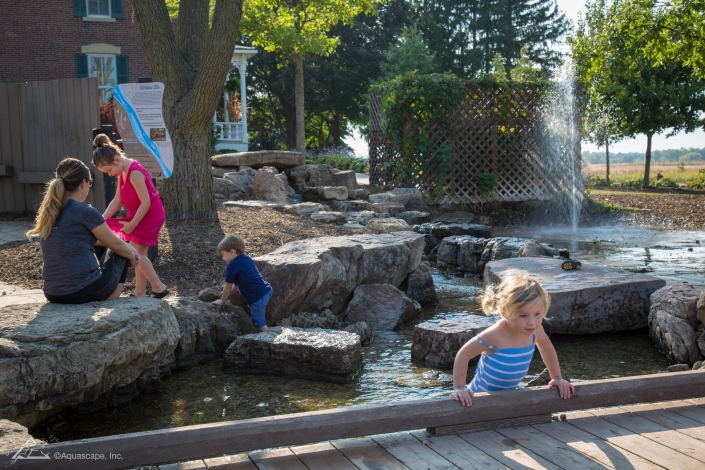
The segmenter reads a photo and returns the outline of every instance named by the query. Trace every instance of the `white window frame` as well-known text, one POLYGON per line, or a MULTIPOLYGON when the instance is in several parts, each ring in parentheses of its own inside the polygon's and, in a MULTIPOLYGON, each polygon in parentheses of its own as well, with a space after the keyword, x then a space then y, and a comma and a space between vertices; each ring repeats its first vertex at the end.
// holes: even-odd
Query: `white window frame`
POLYGON ((87 54, 88 68, 88 77, 96 77, 96 75, 92 75, 91 62, 91 58, 99 58, 103 59, 108 58, 113 58, 113 71, 110 78, 114 78, 114 85, 101 85, 100 83, 98 87, 101 92, 101 102, 107 102, 107 100, 103 101, 102 98, 105 94, 106 91, 110 90, 110 97, 113 97, 114 90, 117 85, 117 56, 114 54, 87 54))
POLYGON ((111 3, 113 3, 109 0, 107 1, 108 7, 108 11, 107 15, 95 14, 91 14, 90 11, 90 6, 89 4, 90 0, 85 0, 86 2, 86 13, 87 17, 96 18, 111 18, 111 3))

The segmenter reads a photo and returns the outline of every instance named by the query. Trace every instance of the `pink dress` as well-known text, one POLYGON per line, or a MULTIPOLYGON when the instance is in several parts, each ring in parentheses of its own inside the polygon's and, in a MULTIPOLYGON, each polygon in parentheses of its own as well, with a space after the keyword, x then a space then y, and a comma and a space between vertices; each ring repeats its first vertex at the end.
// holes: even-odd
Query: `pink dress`
POLYGON ((128 211, 128 216, 124 218, 110 218, 105 221, 114 233, 126 241, 131 241, 144 246, 156 246, 160 230, 166 220, 165 210, 158 192, 153 183, 150 174, 136 159, 128 169, 127 181, 123 183, 122 172, 119 176, 119 192, 122 203, 128 211), (150 209, 130 234, 122 232, 122 222, 128 222, 132 220, 141 203, 136 190, 130 182, 129 178, 131 171, 138 171, 144 174, 147 188, 151 202, 150 209))

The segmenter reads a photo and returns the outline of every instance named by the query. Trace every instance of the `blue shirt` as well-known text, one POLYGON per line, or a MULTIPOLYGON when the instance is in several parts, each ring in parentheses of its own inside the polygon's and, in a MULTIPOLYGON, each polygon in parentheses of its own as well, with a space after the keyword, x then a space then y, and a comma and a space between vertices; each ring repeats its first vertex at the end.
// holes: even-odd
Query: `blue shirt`
POLYGON ((240 254, 230 261, 226 267, 225 282, 234 284, 237 286, 246 302, 250 305, 261 299, 266 294, 271 290, 271 285, 263 280, 262 276, 254 262, 250 257, 245 254, 240 254))
POLYGON ((515 389, 528 372, 534 354, 536 337, 534 333, 531 345, 525 347, 500 349, 486 343, 478 337, 479 343, 495 352, 490 355, 483 351, 473 379, 469 387, 475 393, 515 389))

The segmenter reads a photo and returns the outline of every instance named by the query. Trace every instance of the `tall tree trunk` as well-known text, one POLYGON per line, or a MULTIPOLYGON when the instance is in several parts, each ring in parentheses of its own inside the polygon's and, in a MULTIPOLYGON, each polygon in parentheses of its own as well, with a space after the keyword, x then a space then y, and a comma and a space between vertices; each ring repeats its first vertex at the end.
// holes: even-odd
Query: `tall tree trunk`
POLYGON ((161 194, 169 218, 203 219, 216 217, 214 195, 210 167, 211 120, 222 94, 224 84, 231 66, 231 58, 237 38, 242 8, 242 0, 217 0, 212 25, 208 25, 209 0, 180 0, 177 39, 164 0, 133 0, 134 11, 140 28, 143 46, 155 80, 165 84, 163 107, 165 122, 170 132, 174 151, 174 170, 171 178, 165 180, 161 194))
POLYGON ((609 139, 607 138, 605 142, 606 148, 605 146, 606 158, 606 181, 607 187, 610 187, 610 170, 609 149, 609 139))
POLYGON ((289 99, 281 100, 283 106, 284 112, 284 116, 286 136, 286 145, 287 149, 291 150, 296 148, 296 107, 291 105, 291 101, 289 99))
POLYGON ((334 112, 333 119, 331 125, 331 132, 333 140, 333 147, 342 147, 341 132, 341 122, 340 115, 334 112))
POLYGON ((297 53, 292 55, 295 66, 295 90, 296 124, 296 150, 301 153, 305 153, 305 130, 304 107, 304 84, 303 61, 303 54, 297 53))
POLYGON ((652 139, 653 133, 648 133, 647 136, 647 146, 645 158, 645 163, 644 178, 642 184, 642 188, 649 188, 650 173, 651 153, 651 149, 652 139))

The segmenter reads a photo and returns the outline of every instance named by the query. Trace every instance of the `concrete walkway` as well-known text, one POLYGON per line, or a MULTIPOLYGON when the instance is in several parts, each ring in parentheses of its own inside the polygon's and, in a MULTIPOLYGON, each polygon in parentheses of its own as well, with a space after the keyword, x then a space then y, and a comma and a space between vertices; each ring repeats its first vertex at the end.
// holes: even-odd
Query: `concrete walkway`
POLYGON ((10 243, 20 241, 26 241, 27 239, 25 234, 32 226, 32 222, 20 221, 0 221, 0 246, 10 243))

